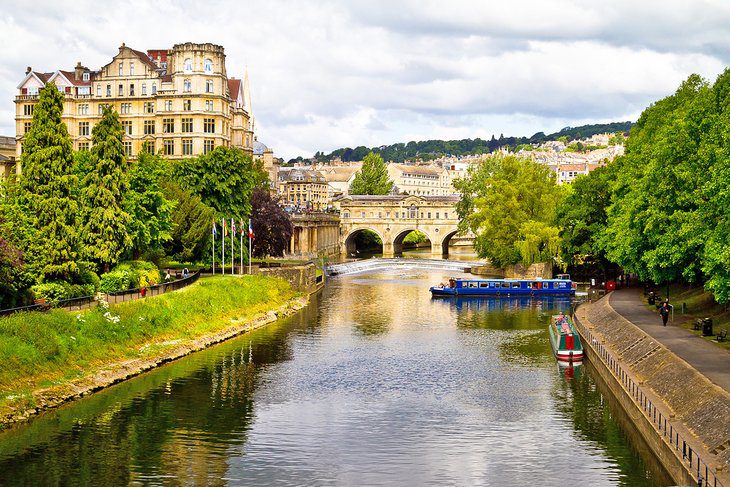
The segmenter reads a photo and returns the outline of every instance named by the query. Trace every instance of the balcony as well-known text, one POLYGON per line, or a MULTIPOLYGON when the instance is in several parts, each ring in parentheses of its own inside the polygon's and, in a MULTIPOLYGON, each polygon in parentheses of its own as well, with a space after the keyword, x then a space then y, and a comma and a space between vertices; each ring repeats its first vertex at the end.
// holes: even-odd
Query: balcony
POLYGON ((37 94, 31 95, 27 94, 23 94, 21 95, 17 95, 15 98, 16 101, 33 101, 38 100, 39 95, 37 94))

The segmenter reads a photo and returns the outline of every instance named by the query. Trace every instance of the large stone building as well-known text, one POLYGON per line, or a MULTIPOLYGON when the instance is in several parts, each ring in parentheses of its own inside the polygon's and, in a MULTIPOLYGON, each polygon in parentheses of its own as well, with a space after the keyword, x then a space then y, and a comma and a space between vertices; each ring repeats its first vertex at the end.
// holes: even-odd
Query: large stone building
POLYGON ((0 179, 4 178, 11 174, 12 171, 15 166, 15 138, 4 136, 0 136, 0 179))
POLYGON ((288 206, 306 210, 319 211, 326 209, 328 202, 328 185, 326 180, 322 174, 311 169, 295 168, 287 170, 283 170, 279 172, 278 182, 280 198, 281 203, 288 206))
POLYGON ((452 184, 450 171, 444 168, 436 166, 414 165, 409 165, 390 163, 388 166, 388 174, 397 189, 398 193, 423 196, 445 196, 456 194, 452 184))
POLYGON ((21 155, 25 132, 29 129, 39 90, 46 82, 54 83, 65 96, 63 117, 76 150, 89 149, 93 126, 100 120, 103 107, 109 105, 118 112, 125 132, 123 144, 128 156, 134 159, 144 146, 169 158, 183 158, 206 153, 218 146, 234 146, 252 154, 254 122, 247 75, 243 80, 229 77, 226 70, 224 48, 213 44, 183 43, 166 50, 137 51, 123 44, 109 63, 94 72, 78 63, 74 69, 40 73, 28 67, 25 77, 18 86, 19 93, 16 97, 16 155, 21 155))

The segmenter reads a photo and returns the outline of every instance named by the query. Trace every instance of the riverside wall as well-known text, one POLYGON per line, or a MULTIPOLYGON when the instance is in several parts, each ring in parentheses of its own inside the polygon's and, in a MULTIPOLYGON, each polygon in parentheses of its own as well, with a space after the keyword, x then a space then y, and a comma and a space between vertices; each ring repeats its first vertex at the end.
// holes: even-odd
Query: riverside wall
POLYGON ((610 304, 609 296, 594 303, 581 305, 576 312, 576 325, 586 348, 588 359, 609 387, 621 406, 631 419, 636 431, 641 435, 672 477, 680 484, 695 485, 700 474, 711 485, 730 486, 730 394, 714 384, 684 361, 615 311, 610 304))

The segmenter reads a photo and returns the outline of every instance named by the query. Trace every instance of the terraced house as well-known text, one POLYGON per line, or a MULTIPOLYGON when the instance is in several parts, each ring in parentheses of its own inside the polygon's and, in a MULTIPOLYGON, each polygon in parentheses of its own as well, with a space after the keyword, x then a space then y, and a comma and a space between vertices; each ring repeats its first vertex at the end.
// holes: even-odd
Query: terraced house
POLYGON ((251 154, 253 149, 254 118, 251 112, 251 101, 247 74, 242 80, 227 76, 224 47, 212 44, 183 43, 174 45, 171 49, 139 51, 122 44, 117 55, 107 64, 96 71, 86 68, 79 62, 74 69, 40 73, 28 67, 25 77, 18 86, 19 93, 16 97, 16 152, 18 159, 22 151, 24 136, 29 129, 39 90, 48 82, 54 83, 65 95, 64 118, 76 150, 90 149, 93 126, 100 120, 103 107, 109 105, 118 112, 125 132, 123 144, 128 157, 135 158, 145 145, 148 150, 176 159, 207 153, 217 146, 236 146, 251 154))

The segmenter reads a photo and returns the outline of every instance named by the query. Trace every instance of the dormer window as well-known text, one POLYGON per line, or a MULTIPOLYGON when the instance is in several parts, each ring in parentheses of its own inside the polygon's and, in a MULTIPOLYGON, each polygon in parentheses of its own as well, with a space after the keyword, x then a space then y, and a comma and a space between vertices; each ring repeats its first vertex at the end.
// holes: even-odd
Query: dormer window
POLYGON ((134 63, 130 61, 130 75, 133 76, 134 74, 134 63))
POLYGON ((210 59, 206 59, 204 62, 204 69, 205 73, 212 73, 213 71, 213 64, 211 60, 210 59))
POLYGON ((120 62, 118 67, 119 71, 119 76, 122 76, 123 74, 123 62, 120 62))
POLYGON ((90 79, 90 74, 88 72, 84 72, 82 76, 82 80, 85 82, 88 82, 90 79))
POLYGON ((192 72, 192 60, 189 58, 188 58, 184 60, 184 72, 188 73, 192 72))

